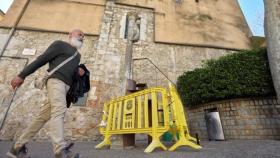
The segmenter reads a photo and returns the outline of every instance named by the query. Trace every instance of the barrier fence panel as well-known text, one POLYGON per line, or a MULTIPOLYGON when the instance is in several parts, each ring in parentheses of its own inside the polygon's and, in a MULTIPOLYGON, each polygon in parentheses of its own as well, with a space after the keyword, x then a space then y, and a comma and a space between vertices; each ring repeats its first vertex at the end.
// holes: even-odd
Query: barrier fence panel
POLYGON ((196 138, 190 136, 190 135, 187 123, 186 117, 185 117, 183 105, 175 87, 174 86, 170 84, 169 86, 172 106, 172 116, 174 120, 174 125, 170 127, 172 128, 171 130, 174 137, 176 137, 178 132, 179 136, 179 138, 175 144, 170 148, 169 147, 169 151, 173 151, 180 146, 184 146, 183 145, 191 147, 195 149, 201 149, 201 146, 197 145, 192 141, 196 141, 196 138))
POLYGON ((172 151, 175 150, 178 146, 187 145, 196 149, 202 148, 190 141, 195 141, 195 138, 191 137, 189 133, 184 113, 184 109, 180 99, 175 88, 171 84, 169 94, 166 89, 162 88, 152 88, 141 91, 121 97, 115 98, 104 104, 104 112, 100 126, 100 133, 104 135, 104 139, 101 143, 96 146, 96 148, 101 148, 104 146, 111 145, 110 139, 112 135, 123 134, 134 134, 138 133, 147 134, 152 137, 152 141, 149 145, 144 151, 148 153, 152 152, 155 148, 159 147, 164 150, 168 149, 161 143, 160 138, 165 132, 169 131, 175 135, 179 134, 179 138, 175 144, 168 150, 172 151))

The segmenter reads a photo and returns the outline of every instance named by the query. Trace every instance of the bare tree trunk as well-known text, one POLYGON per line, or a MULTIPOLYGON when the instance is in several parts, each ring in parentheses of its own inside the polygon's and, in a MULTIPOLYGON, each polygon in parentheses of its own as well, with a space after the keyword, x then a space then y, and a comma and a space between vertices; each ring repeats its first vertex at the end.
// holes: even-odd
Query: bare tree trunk
POLYGON ((264 24, 266 41, 267 42, 268 54, 269 63, 273 81, 275 90, 276 90, 277 95, 277 99, 280 100, 280 0, 264 0, 265 12, 265 20, 264 24))

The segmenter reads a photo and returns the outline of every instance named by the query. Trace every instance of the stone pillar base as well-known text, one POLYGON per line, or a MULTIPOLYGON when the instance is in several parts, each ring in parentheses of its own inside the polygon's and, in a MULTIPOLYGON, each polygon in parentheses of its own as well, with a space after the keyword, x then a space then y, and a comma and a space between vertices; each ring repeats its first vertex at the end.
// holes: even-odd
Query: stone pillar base
POLYGON ((123 135, 118 135, 114 136, 113 140, 112 138, 112 143, 110 149, 130 149, 135 147, 135 134, 127 134, 123 135))

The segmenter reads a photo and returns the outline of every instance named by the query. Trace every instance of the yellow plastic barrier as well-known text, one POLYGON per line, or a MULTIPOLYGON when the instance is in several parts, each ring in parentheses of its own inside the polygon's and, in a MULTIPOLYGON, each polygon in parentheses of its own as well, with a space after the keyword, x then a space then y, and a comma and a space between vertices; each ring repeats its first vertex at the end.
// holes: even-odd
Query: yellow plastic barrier
POLYGON ((160 147, 164 150, 168 149, 160 142, 160 138, 164 133, 168 131, 172 132, 174 136, 179 132, 179 138, 175 144, 168 150, 173 151, 179 146, 186 145, 196 149, 200 149, 201 147, 190 141, 195 141, 196 139, 190 136, 185 118, 183 106, 175 88, 175 87, 170 84, 169 94, 166 89, 162 88, 152 88, 134 93, 129 95, 113 99, 108 102, 104 104, 104 112, 100 126, 100 131, 104 136, 104 140, 94 148, 101 148, 107 145, 111 145, 110 137, 115 134, 134 134, 138 133, 147 134, 152 137, 152 142, 145 150, 146 154, 152 152, 155 148, 160 147), (152 124, 149 124, 149 111, 151 115, 152 124), (151 101, 151 105, 149 108, 149 101, 151 101))
POLYGON ((198 145, 192 142, 192 141, 196 141, 196 138, 190 136, 190 135, 184 112, 184 110, 183 105, 175 87, 170 84, 169 87, 170 87, 170 91, 172 108, 172 117, 174 124, 175 125, 172 125, 170 130, 174 137, 175 137, 178 132, 179 134, 179 139, 170 149, 169 147, 169 151, 173 151, 180 146, 187 145, 185 146, 189 146, 195 149, 201 149, 201 146, 198 145))

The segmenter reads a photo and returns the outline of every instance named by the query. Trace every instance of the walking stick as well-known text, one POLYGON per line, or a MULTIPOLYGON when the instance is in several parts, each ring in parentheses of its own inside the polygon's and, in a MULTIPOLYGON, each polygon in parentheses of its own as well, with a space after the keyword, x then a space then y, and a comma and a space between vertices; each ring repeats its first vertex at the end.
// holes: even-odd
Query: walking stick
POLYGON ((4 115, 4 116, 1 122, 0 131, 1 131, 3 127, 7 116, 10 109, 12 103, 16 94, 17 90, 17 88, 14 90, 13 90, 11 99, 10 100, 8 103, 8 107, 7 107, 5 112, 4 115))

